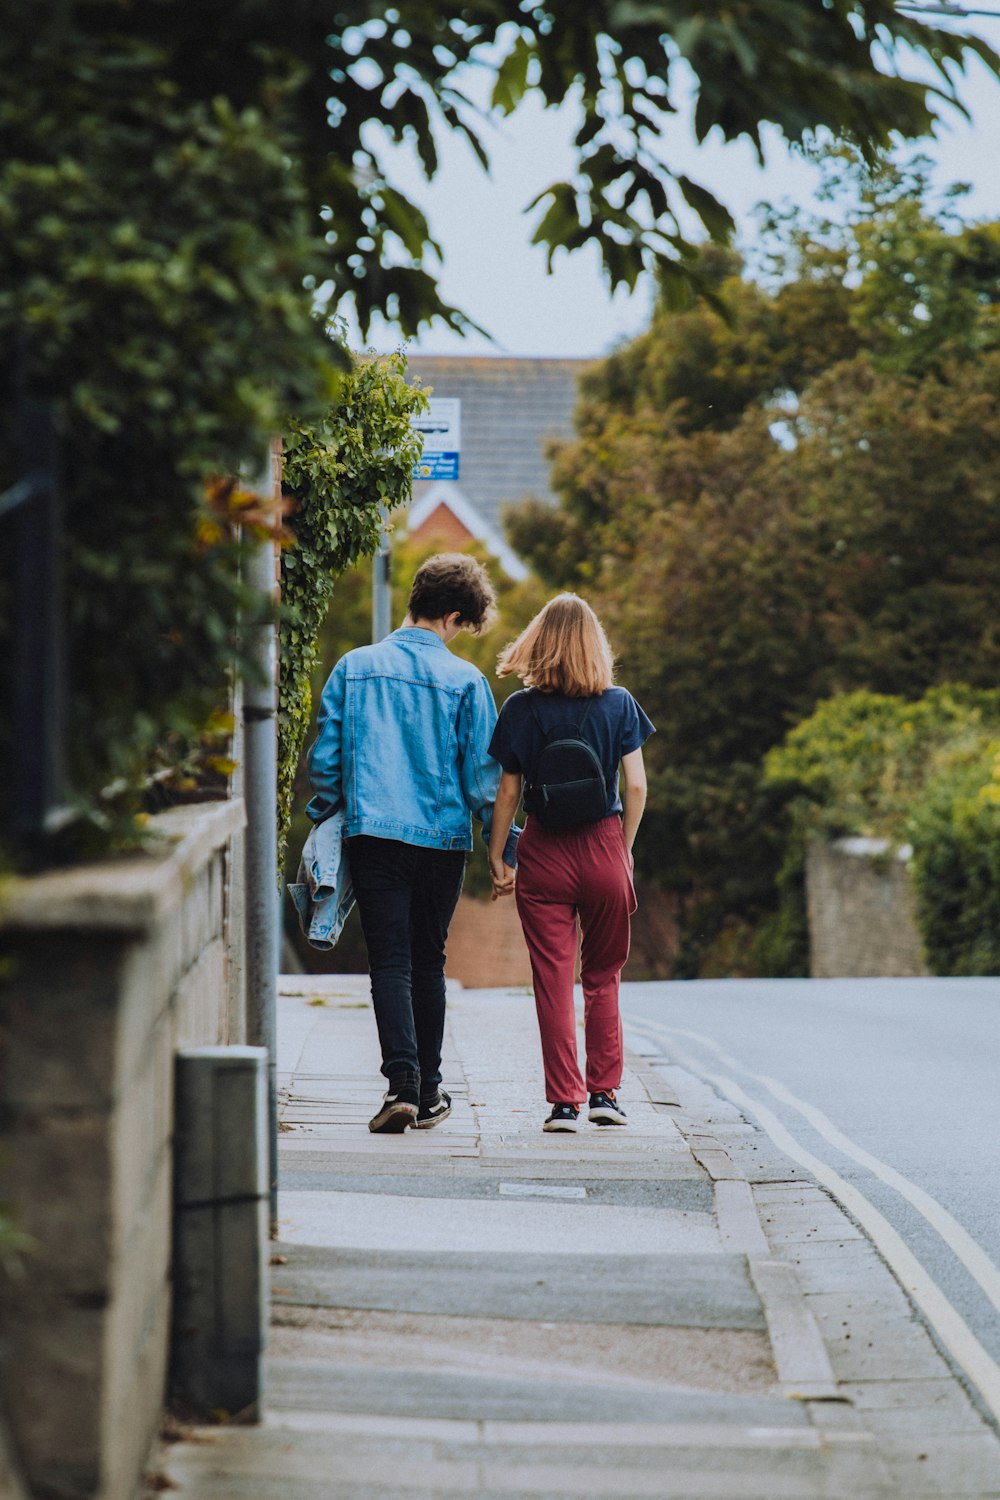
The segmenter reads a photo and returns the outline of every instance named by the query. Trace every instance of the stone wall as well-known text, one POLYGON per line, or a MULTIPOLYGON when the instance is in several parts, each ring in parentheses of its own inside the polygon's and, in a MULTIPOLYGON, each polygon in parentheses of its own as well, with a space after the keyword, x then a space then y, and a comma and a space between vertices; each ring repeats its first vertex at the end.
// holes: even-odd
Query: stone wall
POLYGON ((0 1373, 13 1448, 32 1492, 48 1496, 132 1500, 163 1406, 169 1343, 174 1056, 177 1046, 240 1041, 232 1023, 240 1008, 232 981, 227 924, 240 874, 234 870, 231 842, 243 824, 243 803, 237 800, 174 810, 153 820, 164 851, 9 883, 0 902, 6 957, 0 1001, 0 1196, 35 1243, 22 1282, 0 1282, 0 1373))
POLYGON ((811 977, 911 977, 928 975, 915 916, 915 895, 909 868, 910 849, 893 850, 884 840, 846 838, 830 843, 814 839, 807 850, 806 880, 811 977))

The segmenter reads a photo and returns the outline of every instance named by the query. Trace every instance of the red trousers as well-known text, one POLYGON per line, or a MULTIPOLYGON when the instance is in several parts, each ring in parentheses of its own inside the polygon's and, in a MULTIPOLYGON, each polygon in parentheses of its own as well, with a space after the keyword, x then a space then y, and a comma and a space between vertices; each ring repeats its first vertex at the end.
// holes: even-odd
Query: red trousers
POLYGON ((630 916, 636 907, 630 861, 619 816, 613 815, 579 829, 558 833, 545 830, 530 816, 518 843, 516 901, 531 961, 534 993, 540 1030, 547 1100, 551 1103, 583 1104, 588 1093, 618 1089, 623 1071, 623 1041, 618 999, 620 972, 629 954, 630 916), (581 958, 587 1081, 581 1076, 577 1052, 577 1032, 573 993, 579 924, 582 933, 581 958))

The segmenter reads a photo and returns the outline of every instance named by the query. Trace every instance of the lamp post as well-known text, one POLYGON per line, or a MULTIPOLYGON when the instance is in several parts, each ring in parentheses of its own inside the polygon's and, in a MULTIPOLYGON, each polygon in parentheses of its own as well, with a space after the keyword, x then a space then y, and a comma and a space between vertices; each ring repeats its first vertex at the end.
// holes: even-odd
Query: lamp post
POLYGON ((385 638, 391 631, 391 596, 390 569, 391 561, 387 527, 388 510, 384 506, 380 508, 380 537, 379 548, 373 557, 372 570, 372 642, 377 643, 385 638))
MULTIPOLYGON (((276 1008, 280 945, 280 904, 277 857, 277 631, 273 607, 276 590, 276 545, 269 537, 256 541, 250 549, 245 578, 257 596, 260 619, 243 627, 247 653, 253 665, 243 680, 243 737, 244 791, 247 819, 245 846, 246 940, 246 1043, 268 1049, 269 1183, 271 1231, 277 1225, 277 1093, 276 1008)), ((277 445, 270 454, 267 469, 258 487, 269 500, 277 482, 275 468, 281 461, 277 445)))

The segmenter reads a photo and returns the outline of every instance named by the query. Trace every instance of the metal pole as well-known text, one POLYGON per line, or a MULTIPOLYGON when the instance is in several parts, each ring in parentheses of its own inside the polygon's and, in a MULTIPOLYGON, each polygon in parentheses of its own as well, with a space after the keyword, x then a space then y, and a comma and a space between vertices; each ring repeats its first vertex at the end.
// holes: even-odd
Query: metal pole
POLYGON ((58 439, 51 408, 21 392, 18 411, 23 473, 27 480, 26 497, 14 513, 15 603, 13 746, 14 828, 29 843, 56 831, 68 818, 65 806, 65 684, 61 576, 61 505, 58 468, 58 439))
MULTIPOLYGON (((272 608, 275 592, 275 544, 268 539, 252 545, 245 577, 259 599, 264 622, 245 625, 243 633, 247 651, 256 668, 244 677, 243 723, 244 727, 244 793, 247 817, 245 840, 246 992, 246 1044, 268 1049, 269 1185, 271 1234, 277 1226, 277 1090, 276 1011, 280 918, 278 883, 276 815, 277 795, 276 688, 277 666, 277 631, 272 608)), ((269 464, 267 479, 268 496, 273 482, 269 464)))
POLYGON ((372 642, 377 643, 385 638, 392 630, 391 617, 390 554, 387 527, 387 508, 381 507, 381 532, 379 549, 373 558, 372 585, 372 642))

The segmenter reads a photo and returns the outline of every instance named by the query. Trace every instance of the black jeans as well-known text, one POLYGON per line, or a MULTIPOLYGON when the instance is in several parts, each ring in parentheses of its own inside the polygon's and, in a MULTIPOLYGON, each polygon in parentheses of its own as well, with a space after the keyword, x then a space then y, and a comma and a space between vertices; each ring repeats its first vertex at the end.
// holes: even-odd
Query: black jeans
POLYGON ((462 851, 441 851, 363 835, 348 839, 346 845, 353 885, 368 952, 373 1001, 383 1060, 381 1071, 393 1086, 416 1086, 424 1097, 432 1096, 441 1081, 441 1055, 445 1015, 445 942, 464 879, 465 855, 462 851))

